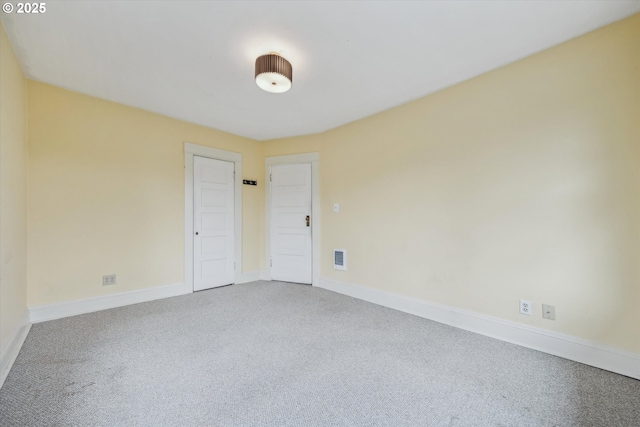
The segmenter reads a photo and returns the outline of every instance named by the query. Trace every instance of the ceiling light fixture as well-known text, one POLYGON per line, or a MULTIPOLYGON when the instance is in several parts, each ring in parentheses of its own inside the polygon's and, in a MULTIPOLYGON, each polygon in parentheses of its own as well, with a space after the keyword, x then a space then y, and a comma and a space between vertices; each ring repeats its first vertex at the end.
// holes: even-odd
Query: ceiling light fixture
POLYGON ((269 54, 263 55, 257 58, 255 64, 255 79, 258 86, 265 91, 273 93, 282 93, 288 91, 292 85, 292 68, 291 63, 277 53, 271 51, 269 54))

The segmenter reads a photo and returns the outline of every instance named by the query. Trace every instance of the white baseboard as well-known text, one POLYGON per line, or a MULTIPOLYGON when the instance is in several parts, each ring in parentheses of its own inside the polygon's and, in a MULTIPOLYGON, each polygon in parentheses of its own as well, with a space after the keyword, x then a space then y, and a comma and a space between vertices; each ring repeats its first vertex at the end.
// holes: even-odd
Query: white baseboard
POLYGON ((561 334, 455 308, 395 294, 331 280, 320 277, 318 287, 425 318, 459 328, 554 355, 585 364, 635 378, 640 380, 640 354, 600 344, 568 335, 561 334))
POLYGON ((241 276, 239 281, 235 282, 239 284, 242 283, 246 283, 260 280, 261 275, 261 271, 253 271, 249 272, 243 272, 241 276))
POLYGON ((268 271, 264 270, 260 271, 260 280, 267 281, 271 281, 270 273, 268 271))
POLYGON ((113 308, 191 293, 193 291, 187 288, 183 283, 170 285, 125 292, 83 299, 38 306, 29 307, 30 321, 35 323, 88 313, 113 308))
POLYGON ((7 343, 6 347, 0 352, 0 388, 1 388, 11 369, 27 336, 31 326, 29 319, 29 311, 25 310, 7 343))

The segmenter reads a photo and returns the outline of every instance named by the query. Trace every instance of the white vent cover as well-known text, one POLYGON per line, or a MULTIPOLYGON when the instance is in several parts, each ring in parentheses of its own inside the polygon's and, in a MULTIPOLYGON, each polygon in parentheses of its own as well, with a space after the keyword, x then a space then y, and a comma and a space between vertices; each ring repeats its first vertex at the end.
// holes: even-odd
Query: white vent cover
POLYGON ((334 265, 334 269, 341 270, 346 270, 346 250, 342 249, 334 249, 333 252, 334 265))

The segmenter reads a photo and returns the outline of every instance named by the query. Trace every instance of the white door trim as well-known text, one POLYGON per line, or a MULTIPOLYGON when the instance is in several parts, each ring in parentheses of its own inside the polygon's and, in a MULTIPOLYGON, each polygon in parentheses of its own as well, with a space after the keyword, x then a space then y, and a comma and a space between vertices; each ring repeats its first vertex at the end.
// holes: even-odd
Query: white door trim
POLYGON ((265 157, 265 264, 263 280, 271 280, 271 269, 270 265, 271 253, 271 235, 270 231, 271 217, 271 201, 270 170, 270 165, 305 163, 311 163, 312 201, 312 285, 319 285, 320 261, 320 208, 319 185, 319 153, 309 153, 281 156, 265 157))
POLYGON ((242 268, 242 155, 238 153, 184 142, 184 181, 185 185, 184 190, 185 204, 184 208, 185 216, 184 241, 184 287, 193 291, 194 278, 193 265, 194 261, 193 257, 194 231, 193 227, 194 203, 193 194, 194 178, 193 174, 194 168, 193 155, 231 162, 235 163, 234 196, 234 229, 235 249, 234 253, 235 263, 235 283, 241 282, 242 268))

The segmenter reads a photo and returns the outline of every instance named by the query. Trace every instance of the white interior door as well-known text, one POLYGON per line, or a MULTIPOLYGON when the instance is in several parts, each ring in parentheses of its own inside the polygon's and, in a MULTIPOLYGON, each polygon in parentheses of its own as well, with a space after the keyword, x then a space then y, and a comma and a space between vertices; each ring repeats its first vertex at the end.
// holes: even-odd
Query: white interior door
POLYGON ((202 157, 194 156, 194 291, 232 284, 235 280, 234 237, 234 163, 202 157))
POLYGON ((275 165, 271 166, 271 276, 272 280, 312 284, 312 229, 311 182, 311 163, 299 164, 275 165))

